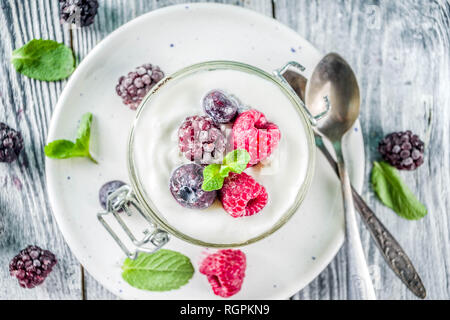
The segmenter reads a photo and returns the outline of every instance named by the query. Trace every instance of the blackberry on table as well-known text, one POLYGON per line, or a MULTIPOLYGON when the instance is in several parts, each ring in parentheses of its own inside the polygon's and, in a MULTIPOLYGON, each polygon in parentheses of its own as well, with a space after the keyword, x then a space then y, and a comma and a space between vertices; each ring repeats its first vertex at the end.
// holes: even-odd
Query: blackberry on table
POLYGON ((4 123, 0 123, 0 162, 5 162, 10 163, 17 159, 20 153, 23 148, 23 139, 21 134, 4 123))
POLYGON ((388 135, 380 142, 378 149, 384 160, 393 166, 400 170, 414 170, 423 164, 424 160, 423 156, 424 152, 424 144, 417 135, 408 130, 404 132, 395 132, 388 135))
POLYGON ((200 165, 192 163, 193 164, 182 165, 174 171, 170 179, 169 186, 171 192, 175 200, 184 207, 191 209, 205 209, 211 206, 214 202, 217 196, 217 192, 213 191, 207 192, 202 189, 203 179, 203 172, 204 168, 200 165))
POLYGON ((206 116, 192 116, 187 118, 180 127, 178 132, 179 148, 188 160, 203 164, 210 164, 216 162, 222 161, 226 146, 226 141, 225 137, 219 128, 215 124, 211 118, 206 116))
POLYGON ((20 253, 13 258, 10 263, 9 266, 10 275, 17 278, 20 286, 24 288, 33 288, 43 283, 46 278, 52 270, 52 269, 57 262, 57 260, 54 254, 47 250, 42 249, 37 246, 31 245, 20 251, 20 253))
POLYGON ((69 22, 73 24, 79 23, 81 27, 85 27, 90 25, 93 23, 98 10, 99 5, 97 0, 59 0, 60 8, 60 17, 62 22, 69 22))

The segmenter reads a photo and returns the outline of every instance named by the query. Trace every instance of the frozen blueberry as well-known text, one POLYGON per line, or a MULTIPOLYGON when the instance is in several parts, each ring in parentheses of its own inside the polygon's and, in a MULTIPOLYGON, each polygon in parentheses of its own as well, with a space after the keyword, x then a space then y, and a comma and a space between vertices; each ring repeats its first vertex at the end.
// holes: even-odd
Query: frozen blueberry
POLYGON ((107 208, 107 200, 110 195, 114 192, 121 187, 125 185, 125 183, 121 181, 115 180, 116 181, 111 181, 106 183, 100 188, 99 193, 99 200, 102 207, 106 210, 107 208))
POLYGON ((219 90, 214 90, 205 95, 203 102, 203 107, 205 112, 217 123, 224 124, 232 122, 235 117, 237 113, 238 107, 237 103, 225 93, 219 90))
POLYGON ((199 164, 191 164, 183 165, 174 171, 171 177, 169 185, 170 190, 175 200, 184 207, 192 209, 205 209, 211 206, 215 200, 217 195, 217 191, 207 192, 202 189, 203 179, 203 167, 199 164))

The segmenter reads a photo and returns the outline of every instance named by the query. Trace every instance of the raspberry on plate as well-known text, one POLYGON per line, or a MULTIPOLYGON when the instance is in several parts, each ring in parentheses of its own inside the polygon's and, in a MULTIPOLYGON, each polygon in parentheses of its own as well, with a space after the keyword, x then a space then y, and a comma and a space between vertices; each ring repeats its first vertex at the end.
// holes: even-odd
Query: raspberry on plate
POLYGON ((259 212, 264 208, 268 201, 268 195, 264 187, 256 182, 252 177, 245 173, 238 174, 234 173, 230 173, 229 177, 225 179, 223 186, 220 192, 220 198, 225 211, 235 218, 247 216, 251 216, 259 212))
POLYGON ((176 169, 173 173, 170 180, 169 187, 173 197, 181 206, 191 209, 205 209, 211 206, 214 202, 217 196, 217 192, 213 191, 207 192, 202 189, 203 179, 203 172, 204 168, 200 165, 192 163, 191 164, 183 165, 176 169))
POLYGON ((203 164, 210 164, 216 161, 222 161, 224 152, 226 148, 226 138, 210 117, 204 116, 192 116, 187 118, 180 127, 178 132, 179 144, 179 148, 188 160, 197 162, 203 164))
POLYGON ((380 142, 378 149, 384 160, 393 166, 400 170, 414 170, 424 163, 423 155, 424 151, 424 144, 417 135, 416 136, 410 130, 403 132, 395 132, 388 135, 380 142))
POLYGON ((244 112, 238 116, 233 126, 233 143, 235 149, 243 149, 247 150, 251 157, 249 164, 254 165, 263 160, 269 157, 278 144, 281 138, 281 132, 276 124, 268 122, 264 114, 256 110, 252 109, 244 112))
POLYGON ((10 263, 9 266, 10 275, 17 278, 21 287, 26 288, 33 288, 38 285, 42 284, 51 271, 54 266, 57 262, 55 255, 48 250, 44 250, 36 246, 28 246, 28 247, 20 251, 20 253, 13 258, 10 263))
POLYGON ((214 294, 225 298, 233 296, 240 291, 244 280, 246 267, 246 256, 242 251, 238 250, 226 249, 228 250, 221 250, 206 257, 203 261, 200 267, 200 273, 205 274, 213 290, 214 294))
POLYGON ((164 74, 159 67, 151 64, 144 64, 144 65, 137 67, 134 71, 130 72, 125 76, 120 77, 117 85, 116 86, 116 92, 122 99, 124 104, 129 106, 131 110, 136 110, 143 99, 153 86, 163 78, 164 74))

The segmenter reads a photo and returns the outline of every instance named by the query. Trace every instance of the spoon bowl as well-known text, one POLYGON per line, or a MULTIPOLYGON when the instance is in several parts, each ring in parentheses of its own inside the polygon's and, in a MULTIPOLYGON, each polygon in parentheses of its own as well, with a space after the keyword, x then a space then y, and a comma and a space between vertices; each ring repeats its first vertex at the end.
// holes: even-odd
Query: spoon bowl
POLYGON ((341 140, 342 136, 352 127, 359 115, 360 107, 360 97, 358 84, 355 76, 351 68, 344 59, 335 53, 330 53, 319 62, 307 84, 306 93, 306 104, 312 115, 315 116, 326 113, 316 124, 316 129, 332 141, 341 140), (330 109, 326 112, 326 105, 330 105, 330 109))
POLYGON ((315 69, 306 87, 306 105, 313 119, 316 131, 323 135, 331 141, 336 153, 339 175, 341 182, 345 219, 346 240, 345 245, 348 257, 347 277, 350 281, 349 292, 349 300, 357 299, 372 300, 376 299, 362 247, 356 220, 351 186, 343 155, 342 144, 342 138, 349 130, 359 116, 360 106, 360 97, 358 84, 355 76, 351 68, 343 58, 334 53, 330 53, 321 60, 315 69))

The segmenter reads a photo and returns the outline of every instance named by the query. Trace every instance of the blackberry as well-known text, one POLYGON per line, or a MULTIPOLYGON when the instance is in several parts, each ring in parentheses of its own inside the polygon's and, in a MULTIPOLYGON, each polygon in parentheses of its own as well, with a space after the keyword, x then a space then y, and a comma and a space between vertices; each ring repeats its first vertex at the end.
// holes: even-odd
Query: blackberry
POLYGON ((238 110, 238 106, 236 101, 231 98, 225 93, 219 90, 213 90, 206 95, 203 100, 203 107, 205 112, 217 123, 225 124, 232 122, 236 115, 238 110))
POLYGON ((378 149, 384 160, 393 166, 400 170, 414 170, 423 164, 424 143, 419 138, 419 137, 408 130, 404 132, 395 132, 388 135, 380 142, 378 149))
POLYGON ((104 184, 99 191, 99 201, 102 207, 106 210, 107 208, 107 200, 110 195, 114 192, 121 187, 125 185, 125 183, 121 181, 115 180, 116 181, 111 181, 104 184))
POLYGON ((15 130, 11 128, 5 124, 0 122, 0 162, 5 162, 10 163, 17 159, 20 153, 23 148, 23 139, 21 134, 15 130))
POLYGON ((212 119, 206 116, 192 116, 187 118, 180 127, 178 132, 179 144, 179 148, 188 160, 203 164, 209 164, 215 162, 220 162, 221 164, 226 147, 226 141, 225 137, 219 128, 215 124, 212 119))
POLYGON ((99 5, 97 0, 59 0, 60 8, 60 13, 61 23, 66 22, 74 24, 78 26, 83 27, 91 25, 94 21, 99 5))
POLYGON ((55 255, 48 250, 44 250, 36 246, 28 246, 12 259, 9 266, 10 275, 17 278, 21 287, 26 288, 33 288, 38 285, 42 284, 51 271, 54 266, 57 262, 55 255))
POLYGON ((128 73, 128 75, 120 77, 117 85, 116 86, 116 92, 122 99, 124 104, 129 106, 133 110, 137 109, 142 100, 152 87, 164 77, 164 74, 158 66, 154 66, 151 64, 145 64, 128 73))
POLYGON ((217 196, 217 192, 215 191, 207 192, 202 189, 203 179, 203 166, 192 163, 190 164, 184 165, 176 169, 172 174, 169 185, 170 191, 177 202, 184 207, 191 209, 205 209, 211 206, 214 202, 217 196))

